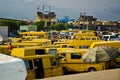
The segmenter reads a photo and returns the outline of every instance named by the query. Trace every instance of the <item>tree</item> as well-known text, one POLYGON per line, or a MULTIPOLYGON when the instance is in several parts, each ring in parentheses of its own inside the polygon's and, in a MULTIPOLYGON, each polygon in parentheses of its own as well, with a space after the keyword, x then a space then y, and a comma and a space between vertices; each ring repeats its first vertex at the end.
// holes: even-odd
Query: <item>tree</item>
POLYGON ((51 30, 55 30, 56 28, 55 29, 55 24, 51 25, 50 28, 51 30))
POLYGON ((41 21, 33 23, 37 26, 37 31, 40 31, 44 29, 45 21, 41 21))
POLYGON ((27 23, 23 21, 10 20, 5 20, 7 21, 1 21, 1 24, 0 25, 3 26, 9 26, 10 31, 14 30, 18 30, 20 25, 25 25, 27 23))
POLYGON ((68 24, 66 24, 67 28, 72 28, 73 30, 74 27, 72 23, 68 24))
POLYGON ((58 23, 53 25, 52 24, 51 29, 56 30, 64 30, 68 29, 65 25, 61 23, 58 23))

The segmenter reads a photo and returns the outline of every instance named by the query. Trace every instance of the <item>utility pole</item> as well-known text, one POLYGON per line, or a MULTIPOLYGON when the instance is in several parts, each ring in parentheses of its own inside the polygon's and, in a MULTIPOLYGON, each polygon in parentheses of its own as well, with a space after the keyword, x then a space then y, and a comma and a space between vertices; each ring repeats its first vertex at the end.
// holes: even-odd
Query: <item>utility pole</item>
POLYGON ((45 13, 48 13, 48 22, 49 26, 48 24, 48 30, 49 34, 48 38, 50 38, 50 30, 51 18, 51 14, 50 16, 51 12, 51 6, 49 5, 43 5, 43 12, 45 8, 45 6, 48 6, 49 9, 46 11, 45 9, 45 13))
POLYGON ((88 16, 87 18, 87 30, 88 32, 88 27, 89 23, 88 16))
POLYGON ((86 13, 84 12, 85 13, 80 13, 80 16, 84 17, 81 19, 83 23, 83 29, 85 29, 85 22, 86 18, 85 20, 86 13))
POLYGON ((51 19, 51 14, 50 16, 51 12, 50 14, 51 8, 50 4, 49 7, 49 23, 50 23, 48 28, 49 30, 49 39, 50 37, 50 31, 51 19))
POLYGON ((84 20, 83 24, 84 30, 85 28, 85 19, 86 13, 84 12, 83 14, 84 18, 83 22, 84 20))

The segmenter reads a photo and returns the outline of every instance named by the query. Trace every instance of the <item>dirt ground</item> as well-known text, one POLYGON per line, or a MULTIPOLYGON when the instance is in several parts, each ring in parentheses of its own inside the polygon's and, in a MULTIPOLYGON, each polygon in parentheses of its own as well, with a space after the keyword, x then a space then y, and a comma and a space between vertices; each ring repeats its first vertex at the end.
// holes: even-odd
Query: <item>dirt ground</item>
POLYGON ((41 80, 120 80, 120 68, 116 69, 114 69, 101 71, 91 72, 85 73, 81 73, 77 74, 67 75, 55 77, 40 79, 41 80))

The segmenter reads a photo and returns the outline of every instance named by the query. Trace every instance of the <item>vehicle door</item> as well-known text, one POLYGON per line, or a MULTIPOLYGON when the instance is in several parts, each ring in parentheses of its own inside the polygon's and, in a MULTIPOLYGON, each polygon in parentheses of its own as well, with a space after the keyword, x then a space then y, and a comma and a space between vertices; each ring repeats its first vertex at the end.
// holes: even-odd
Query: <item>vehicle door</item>
POLYGON ((69 56, 70 56, 68 61, 67 59, 68 63, 67 61, 67 66, 70 70, 71 71, 83 71, 84 69, 83 68, 84 64, 83 66, 82 61, 81 59, 82 55, 83 54, 79 53, 73 52, 75 53, 70 53, 69 56))
POLYGON ((59 65, 59 60, 55 58, 50 58, 51 64, 51 68, 52 76, 59 76, 63 74, 62 71, 62 66, 59 65))
POLYGON ((50 77, 52 77, 52 74, 50 62, 50 58, 48 57, 49 58, 45 57, 47 58, 42 58, 43 66, 44 72, 44 76, 45 78, 50 77))
POLYGON ((24 64, 25 63, 28 75, 27 74, 28 78, 27 76, 28 80, 32 80, 35 79, 35 74, 33 62, 32 60, 24 60, 24 64))
POLYGON ((32 60, 34 61, 35 71, 35 78, 38 79, 44 78, 44 72, 42 59, 43 58, 40 58, 32 60))

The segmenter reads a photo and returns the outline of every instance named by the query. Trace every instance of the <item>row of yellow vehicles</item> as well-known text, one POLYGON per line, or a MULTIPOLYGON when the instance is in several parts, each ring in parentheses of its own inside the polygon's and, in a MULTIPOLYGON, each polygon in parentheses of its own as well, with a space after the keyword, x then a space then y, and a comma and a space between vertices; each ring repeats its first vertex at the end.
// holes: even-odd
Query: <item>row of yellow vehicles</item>
MULTIPOLYGON (((94 71, 105 70, 111 68, 112 65, 112 68, 115 64, 114 61, 106 62, 88 63, 84 63, 81 58, 82 58, 83 54, 87 52, 89 48, 93 48, 93 46, 92 45, 98 42, 98 43, 99 44, 99 42, 106 42, 104 41, 100 40, 98 37, 93 35, 93 32, 90 32, 90 33, 86 35, 86 33, 83 35, 85 36, 76 34, 77 38, 71 39, 73 40, 68 40, 56 42, 53 44, 51 44, 51 40, 44 38, 46 39, 36 39, 22 40, 21 43, 12 43, 13 48, 12 50, 8 50, 8 45, 0 45, 0 52, 6 54, 23 59, 25 63, 28 74, 28 80, 38 79, 50 77, 57 76, 61 76, 70 72, 89 72, 94 71), (89 34, 92 33, 91 35, 89 34)), ((118 40, 118 43, 114 44, 115 46, 114 47, 118 46, 117 47, 118 49, 119 45, 115 45, 118 44, 120 43, 118 40)), ((100 45, 95 45, 98 46, 105 45, 103 44, 100 45)), ((114 42, 113 43, 109 44, 110 47, 114 42)), ((104 44, 109 45, 106 43, 104 44)))
POLYGON ((82 58, 82 55, 86 52, 88 51, 85 49, 72 49, 74 48, 70 49, 71 48, 64 50, 62 50, 58 52, 56 52, 56 48, 49 48, 47 49, 43 47, 24 47, 22 48, 13 48, 10 55, 13 56, 23 59, 25 62, 26 67, 28 72, 28 80, 44 78, 56 76, 61 76, 65 74, 68 74, 70 72, 86 72, 97 71, 109 69, 114 66, 115 66, 115 65, 114 61, 106 62, 100 62, 84 63, 81 58, 82 58), (52 50, 52 54, 51 52, 52 50))

